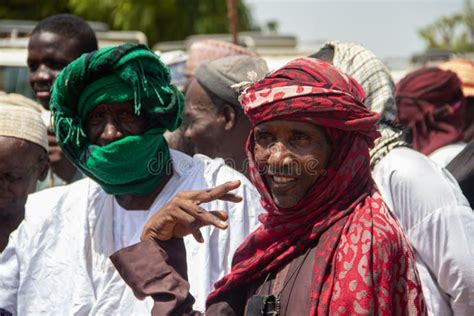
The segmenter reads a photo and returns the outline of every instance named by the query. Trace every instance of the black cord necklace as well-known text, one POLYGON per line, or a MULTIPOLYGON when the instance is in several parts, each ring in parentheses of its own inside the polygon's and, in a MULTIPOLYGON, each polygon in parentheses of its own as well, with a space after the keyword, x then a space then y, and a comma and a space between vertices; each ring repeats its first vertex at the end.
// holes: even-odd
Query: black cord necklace
POLYGON ((300 271, 304 262, 305 262, 307 257, 310 252, 311 248, 308 248, 304 257, 297 269, 294 269, 289 277, 287 277, 283 285, 276 295, 272 294, 268 295, 260 295, 264 284, 268 282, 271 272, 268 273, 262 285, 256 295, 252 295, 249 299, 247 303, 247 307, 246 316, 276 316, 280 315, 281 307, 281 300, 280 298, 282 293, 285 288, 289 283, 300 271))

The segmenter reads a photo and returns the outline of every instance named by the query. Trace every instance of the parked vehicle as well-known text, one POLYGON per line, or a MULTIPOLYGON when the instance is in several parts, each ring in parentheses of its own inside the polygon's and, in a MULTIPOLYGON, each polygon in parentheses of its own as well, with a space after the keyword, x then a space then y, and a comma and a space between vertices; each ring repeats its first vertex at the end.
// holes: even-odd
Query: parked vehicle
MULTIPOLYGON (((0 91, 8 93, 18 93, 34 99, 34 95, 28 81, 27 54, 27 47, 30 33, 36 24, 36 21, 22 21, 0 20, 0 91)), ((110 31, 106 24, 98 22, 89 22, 96 33, 100 47, 114 46, 128 42, 148 44, 146 35, 142 32, 136 31, 110 31)))

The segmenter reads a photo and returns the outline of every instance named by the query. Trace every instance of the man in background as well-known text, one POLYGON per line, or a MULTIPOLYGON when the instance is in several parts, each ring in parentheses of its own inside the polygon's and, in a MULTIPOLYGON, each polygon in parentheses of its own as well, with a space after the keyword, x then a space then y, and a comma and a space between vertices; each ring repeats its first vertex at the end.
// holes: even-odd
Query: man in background
POLYGON ((16 229, 23 219, 25 214, 25 205, 28 195, 35 191, 37 182, 44 179, 48 171, 48 159, 47 155, 48 147, 46 135, 46 129, 36 104, 28 98, 14 94, 2 94, 0 98, 0 253, 5 249, 10 233, 16 229))
POLYGON ((251 127, 251 123, 243 112, 238 99, 239 93, 235 85, 250 83, 263 78, 268 71, 266 62, 260 58, 243 55, 235 55, 208 62, 201 63, 195 71, 195 75, 188 87, 186 94, 185 121, 184 135, 193 146, 194 152, 206 155, 212 158, 223 158, 227 164, 248 176, 248 167, 245 150, 245 146, 251 127))
MULTIPOLYGON (((218 40, 209 39, 207 40, 196 41, 189 47, 185 73, 187 80, 184 86, 184 91, 185 93, 194 76, 196 67, 203 62, 216 60, 227 56, 240 55, 245 55, 253 57, 256 57, 256 54, 250 50, 238 45, 233 44, 229 42, 218 40)), ((184 136, 185 124, 183 124, 179 129, 173 132, 169 132, 165 133, 165 137, 171 149, 172 148, 184 152, 191 156, 196 153, 194 150, 194 145, 184 136)))
MULTIPOLYGON (((28 53, 27 62, 30 73, 29 80, 31 86, 37 99, 47 111, 49 109, 49 105, 51 94, 50 90, 59 72, 71 62, 84 53, 86 53, 97 50, 98 46, 95 34, 91 27, 83 20, 76 16, 68 14, 59 14, 47 18, 39 22, 33 30, 28 45, 28 53)), ((51 173, 48 180, 40 186, 40 189, 47 187, 61 185, 73 182, 81 178, 82 176, 68 159, 64 155, 61 149, 57 144, 54 132, 50 130, 48 134, 49 151, 48 155, 51 163, 51 173)))

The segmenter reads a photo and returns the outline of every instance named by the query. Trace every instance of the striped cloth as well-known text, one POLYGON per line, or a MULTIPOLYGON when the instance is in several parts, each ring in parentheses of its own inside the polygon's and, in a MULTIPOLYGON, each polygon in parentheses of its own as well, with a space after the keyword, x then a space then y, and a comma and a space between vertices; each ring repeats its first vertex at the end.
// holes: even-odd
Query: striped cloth
POLYGON ((380 114, 380 121, 393 121, 396 117, 397 112, 394 99, 394 95, 395 85, 388 69, 378 57, 374 53, 360 45, 352 43, 345 43, 337 41, 329 41, 322 46, 331 46, 335 49, 332 64, 357 81, 362 87, 366 94, 365 103, 371 110, 380 114))

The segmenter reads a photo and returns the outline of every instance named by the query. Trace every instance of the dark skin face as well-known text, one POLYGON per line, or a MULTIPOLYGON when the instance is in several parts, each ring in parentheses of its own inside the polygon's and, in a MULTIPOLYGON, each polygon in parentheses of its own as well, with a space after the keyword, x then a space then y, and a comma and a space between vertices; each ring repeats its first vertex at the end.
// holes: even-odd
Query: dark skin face
POLYGON ((227 164, 238 171, 248 175, 248 168, 247 159, 245 151, 245 145, 251 126, 249 121, 242 111, 238 111, 231 105, 215 97, 211 98, 209 93, 205 91, 196 79, 193 79, 190 84, 186 92, 186 103, 183 126, 185 139, 194 146, 194 152, 206 155, 212 158, 222 157, 227 164))
MULTIPOLYGON (((86 133, 89 141, 99 146, 106 146, 106 145, 130 135, 141 135, 147 130, 149 125, 148 121, 144 115, 137 116, 134 111, 134 107, 132 102, 126 102, 114 104, 102 104, 98 106, 88 114, 85 124, 86 133)), ((148 209, 152 204, 158 194, 163 188, 173 174, 170 174, 165 176, 158 186, 151 192, 143 196, 139 196, 127 194, 116 196, 118 203, 127 210, 139 210, 148 209)))
POLYGON ((12 137, 0 136, 0 253, 7 244, 8 237, 11 232, 17 228, 24 216, 24 207, 27 200, 28 194, 35 192, 38 180, 44 180, 48 171, 48 160, 46 152, 43 148, 36 144, 23 140, 12 137))
POLYGON ((324 129, 310 123, 293 121, 275 120, 262 123, 255 127, 254 134, 254 155, 257 166, 261 172, 262 177, 276 204, 283 208, 290 208, 294 206, 306 195, 328 164, 332 151, 332 147, 324 129))
POLYGON ((140 135, 144 133, 148 126, 147 120, 143 115, 137 116, 134 111, 134 105, 130 102, 124 102, 126 103, 110 104, 102 104, 98 106, 88 114, 85 126, 86 132, 88 137, 91 142, 99 146, 103 146, 130 135, 140 135))
POLYGON ((50 94, 50 90, 59 72, 71 62, 81 55, 82 51, 78 40, 74 38, 68 38, 61 35, 49 32, 41 32, 33 35, 30 39, 28 46, 28 55, 27 62, 30 73, 29 77, 29 81, 37 99, 46 109, 49 109, 50 94))
POLYGON ((186 105, 184 114, 185 126, 184 136, 189 139, 194 146, 195 153, 200 153, 208 156, 212 158, 224 156, 222 145, 223 147, 222 135, 225 131, 226 120, 223 116, 219 114, 211 99, 205 91, 200 85, 196 79, 193 79, 188 87, 186 91, 186 105))
POLYGON ((35 192, 37 181, 44 179, 48 170, 48 162, 45 150, 38 145, 30 142, 12 137, 0 136, 0 189, 0 216, 11 214, 24 207, 28 194, 35 192))
MULTIPOLYGON (((49 109, 50 94, 50 90, 60 71, 75 59, 81 55, 82 51, 80 44, 77 39, 65 37, 61 35, 49 32, 40 32, 33 35, 30 39, 28 46, 28 55, 27 62, 30 73, 29 76, 29 81, 37 99, 41 103, 44 108, 49 109)), ((54 133, 48 132, 49 153, 49 157, 51 164, 51 168, 53 172, 68 183, 73 179, 76 169, 67 159, 58 145, 54 133)))

